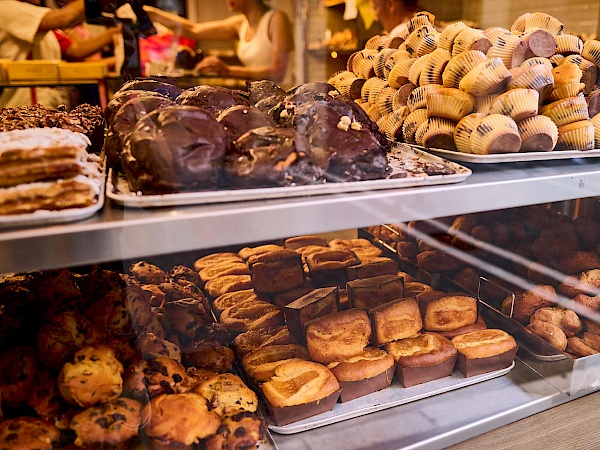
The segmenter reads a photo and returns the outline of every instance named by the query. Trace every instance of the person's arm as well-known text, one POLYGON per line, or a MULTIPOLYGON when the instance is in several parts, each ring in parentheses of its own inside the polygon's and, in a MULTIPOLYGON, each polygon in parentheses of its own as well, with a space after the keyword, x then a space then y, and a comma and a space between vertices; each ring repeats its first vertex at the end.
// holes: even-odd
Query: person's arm
POLYGON ((227 65, 216 57, 208 57, 201 61, 195 68, 201 73, 216 74, 222 76, 252 80, 258 80, 267 79, 277 82, 281 82, 285 77, 289 63, 290 53, 294 50, 293 37, 291 30, 291 26, 286 15, 280 12, 276 12, 271 19, 269 26, 269 34, 272 44, 271 61, 271 65, 258 67, 251 67, 232 65, 227 65))
POLYGON ((71 60, 81 60, 103 49, 104 47, 113 43, 113 36, 122 32, 121 24, 115 27, 109 28, 105 31, 89 39, 73 39, 72 43, 63 53, 66 59, 71 60))
POLYGON ((175 14, 169 13, 157 8, 149 6, 143 6, 152 21, 159 23, 176 32, 180 32, 182 36, 196 40, 232 40, 238 38, 238 30, 244 18, 243 15, 237 15, 222 20, 200 23, 196 23, 175 14))
POLYGON ((51 10, 43 16, 38 28, 37 32, 45 32, 57 29, 62 29, 69 28, 83 22, 85 19, 85 11, 84 0, 76 0, 60 9, 51 10))

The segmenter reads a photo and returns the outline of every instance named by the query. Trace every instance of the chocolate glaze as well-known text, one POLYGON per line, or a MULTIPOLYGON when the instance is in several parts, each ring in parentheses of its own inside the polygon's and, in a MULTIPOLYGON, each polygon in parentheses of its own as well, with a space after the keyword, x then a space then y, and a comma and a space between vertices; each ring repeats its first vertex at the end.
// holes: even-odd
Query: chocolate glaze
POLYGON ((117 91, 118 93, 129 90, 140 90, 156 92, 168 97, 172 100, 175 100, 181 93, 181 89, 174 84, 150 78, 135 78, 137 79, 130 80, 124 83, 121 88, 117 91))
POLYGON ((262 80, 260 81, 247 81, 246 84, 249 95, 249 99, 252 104, 256 104, 258 102, 266 98, 271 97, 275 95, 283 96, 287 95, 286 91, 279 86, 275 83, 269 80, 262 80))
POLYGON ((271 127, 262 127, 250 131, 241 136, 234 144, 234 151, 227 155, 225 163, 225 174, 229 185, 235 187, 287 186, 296 184, 301 185, 314 184, 321 178, 322 170, 315 163, 312 153, 303 136, 292 129, 282 129, 271 127))
POLYGON ((245 133, 251 130, 265 126, 274 127, 276 126, 274 119, 269 115, 252 106, 236 105, 228 108, 221 112, 217 119, 223 126, 228 137, 232 143, 245 133))
POLYGON ((158 110, 144 116, 138 121, 131 134, 122 156, 122 162, 125 174, 132 190, 147 193, 166 193, 217 188, 226 147, 227 139, 222 126, 205 109, 188 106, 173 106, 158 110))
POLYGON ((145 115, 155 110, 175 105, 173 101, 166 97, 158 96, 144 96, 132 98, 123 104, 114 116, 110 126, 107 131, 105 145, 105 151, 107 159, 107 164, 112 167, 120 166, 120 156, 125 139, 129 136, 138 120, 145 115))
POLYGON ((223 87, 215 86, 200 85, 184 90, 178 97, 176 101, 179 105, 195 106, 204 108, 216 117, 224 110, 229 107, 236 105, 241 105, 250 106, 249 100, 239 92, 228 89, 223 87))
POLYGON ((128 101, 133 98, 140 97, 150 97, 167 98, 162 94, 156 92, 141 90, 126 90, 124 91, 117 91, 111 99, 106 106, 104 112, 106 123, 110 126, 115 115, 122 105, 128 101))
POLYGON ((369 180, 385 178, 388 166, 386 155, 386 147, 381 144, 372 132, 364 128, 357 130, 350 128, 346 131, 337 127, 340 120, 339 113, 330 109, 327 109, 319 113, 318 119, 307 130, 309 144, 317 156, 325 158, 325 161, 320 161, 326 168, 326 180, 334 182, 369 180))
POLYGON ((332 92, 339 93, 336 88, 332 85, 326 82, 322 81, 317 81, 311 82, 304 83, 293 88, 290 91, 291 94, 307 94, 311 95, 318 94, 329 94, 332 92))

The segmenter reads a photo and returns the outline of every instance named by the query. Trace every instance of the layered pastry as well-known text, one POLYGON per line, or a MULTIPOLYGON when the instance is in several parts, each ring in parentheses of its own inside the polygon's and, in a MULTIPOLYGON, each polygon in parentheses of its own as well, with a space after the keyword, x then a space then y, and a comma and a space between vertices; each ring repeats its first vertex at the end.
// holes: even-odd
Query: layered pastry
POLYGON ((354 252, 361 260, 365 260, 374 257, 382 256, 382 250, 366 239, 362 238, 355 238, 353 239, 332 239, 328 244, 329 247, 336 250, 346 250, 354 252))
POLYGON ((384 350, 373 347, 366 347, 362 354, 350 358, 344 361, 330 363, 328 367, 335 376, 340 384, 341 388, 340 401, 346 402, 390 386, 394 375, 395 361, 393 357, 384 350))
POLYGON ((204 268, 210 266, 214 264, 226 263, 231 262, 238 262, 243 261, 242 258, 235 253, 231 252, 220 252, 207 255, 197 259, 194 263, 193 268, 198 272, 204 268))
POLYGON ((379 346, 386 344, 392 341, 406 338, 414 335, 421 331, 423 323, 418 303, 414 298, 402 298, 381 305, 368 312, 371 318, 373 334, 373 341, 379 346))
POLYGON ((408 387, 448 376, 452 373, 457 356, 457 350, 448 339, 435 332, 424 332, 411 337, 390 342, 385 347, 397 363, 396 372, 404 387, 408 387))
POLYGON ((250 273, 247 264, 241 260, 231 261, 220 263, 215 263, 201 269, 198 274, 203 284, 215 278, 227 275, 249 275, 250 273))
POLYGON ((235 291, 228 293, 222 295, 214 299, 212 303, 212 309, 217 317, 218 318, 223 311, 228 308, 235 305, 248 301, 260 300, 259 296, 255 293, 253 289, 245 289, 243 290, 235 291))
POLYGON ((238 333, 259 328, 266 327, 280 326, 284 324, 284 316, 281 310, 267 302, 258 300, 254 301, 249 301, 229 307, 222 312, 219 320, 231 333, 238 333))
POLYGON ((207 282, 204 287, 205 291, 210 297, 215 298, 227 293, 246 289, 250 289, 253 287, 250 275, 224 275, 212 279, 207 282))
POLYGON ((514 338, 503 330, 497 329, 486 329, 463 334, 455 337, 451 341, 458 351, 457 367, 464 376, 468 377, 506 368, 512 364, 518 348, 517 344, 514 338))
POLYGON ((290 333, 286 325, 271 327, 265 327, 247 331, 239 334, 233 339, 232 344, 234 350, 237 357, 241 359, 247 354, 252 352, 257 349, 272 345, 296 344, 300 341, 290 333))
POLYGON ((323 237, 319 236, 304 235, 302 236, 298 236, 287 238, 284 242, 284 247, 289 249, 296 250, 302 247, 309 245, 314 245, 323 247, 327 247, 327 239, 323 237))
POLYGON ((268 381, 261 385, 261 389, 267 402, 267 407, 277 425, 282 426, 324 412, 332 410, 340 395, 340 386, 334 374, 324 365, 311 361, 301 361, 288 362, 275 367, 275 375, 268 381))
POLYGON ((378 306, 392 300, 404 297, 403 278, 396 275, 382 275, 380 276, 349 281, 347 285, 348 294, 350 305, 355 308, 370 309, 378 306))
POLYGON ((306 347, 298 344, 283 344, 281 345, 272 345, 260 348, 252 352, 245 355, 242 359, 242 367, 250 378, 257 383, 261 383, 269 380, 275 373, 275 369, 277 366, 292 360, 310 360, 310 356, 306 347))
POLYGON ((174 106, 158 110, 146 115, 138 121, 131 134, 128 144, 123 153, 122 162, 125 175, 132 191, 140 191, 146 194, 161 194, 195 190, 216 188, 219 182, 221 165, 225 155, 227 138, 222 126, 203 109, 189 106, 174 106))
POLYGON ((272 293, 284 291, 302 285, 305 280, 302 262, 301 255, 295 251, 290 249, 283 249, 250 257, 247 262, 255 292, 263 293, 272 293))
POLYGON ((266 244, 250 247, 245 247, 239 250, 237 254, 242 260, 247 261, 250 257, 254 256, 273 251, 281 250, 284 248, 280 245, 272 244, 266 244))
POLYGON ((350 309, 315 319, 307 324, 306 331, 306 338, 308 350, 311 358, 315 361, 327 364, 332 362, 344 360, 362 353, 369 342, 371 335, 371 326, 367 312, 359 309, 350 309))

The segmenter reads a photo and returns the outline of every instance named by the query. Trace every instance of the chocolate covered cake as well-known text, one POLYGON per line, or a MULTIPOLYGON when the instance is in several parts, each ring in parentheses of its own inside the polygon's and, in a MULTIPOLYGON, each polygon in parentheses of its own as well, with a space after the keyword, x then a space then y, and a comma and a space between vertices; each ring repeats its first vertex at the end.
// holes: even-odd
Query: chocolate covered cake
POLYGON ((168 97, 172 100, 175 100, 182 92, 179 87, 171 83, 150 78, 137 78, 126 82, 125 82, 117 92, 119 93, 130 90, 139 90, 156 92, 168 97))
POLYGON ((105 119, 107 124, 110 126, 114 117, 121 106, 131 99, 139 97, 151 97, 166 98, 166 96, 160 93, 156 92, 141 90, 126 90, 124 91, 118 91, 107 104, 104 110, 105 119))
POLYGON ((229 107, 236 105, 241 105, 250 106, 249 100, 240 92, 226 88, 217 86, 200 85, 184 90, 178 97, 176 102, 181 105, 193 106, 205 108, 216 118, 221 112, 229 107))
POLYGON ((274 96, 279 96, 283 97, 287 95, 286 91, 282 88, 272 81, 268 80, 262 80, 258 81, 247 81, 246 84, 249 95, 249 99, 251 104, 255 104, 264 99, 274 96))
POLYGON ((222 126, 204 109, 190 106, 174 106, 158 110, 148 114, 138 121, 132 132, 122 157, 123 168, 128 182, 132 191, 140 191, 151 194, 158 194, 207 189, 213 189, 218 186, 221 168, 226 148, 227 139, 222 126))
POLYGON ((174 105, 173 101, 166 97, 158 96, 143 96, 133 98, 129 100, 122 105, 114 116, 112 121, 107 131, 104 147, 107 159, 107 165, 114 167, 120 165, 120 157, 125 139, 129 136, 137 122, 141 117, 153 111, 174 105))
POLYGON ((227 135, 231 142, 233 142, 245 133, 254 129, 262 127, 275 127, 276 124, 273 118, 269 115, 252 106, 240 105, 236 105, 228 108, 221 112, 217 118, 217 120, 224 128, 227 135))
POLYGON ((262 127, 250 131, 241 136, 234 144, 234 151, 226 157, 225 166, 226 181, 230 186, 243 188, 277 186, 305 185, 318 183, 323 170, 317 166, 313 153, 308 146, 304 137, 294 130, 270 127, 262 127))

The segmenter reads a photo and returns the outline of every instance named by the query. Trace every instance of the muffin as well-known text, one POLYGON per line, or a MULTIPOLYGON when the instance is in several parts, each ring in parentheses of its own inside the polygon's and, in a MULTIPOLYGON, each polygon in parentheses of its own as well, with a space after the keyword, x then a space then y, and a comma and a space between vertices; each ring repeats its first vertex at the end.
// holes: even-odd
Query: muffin
POLYGON ((9 450, 28 450, 32 449, 47 450, 52 450, 58 443, 60 436, 60 431, 52 425, 40 419, 22 416, 20 417, 6 419, 0 422, 0 447, 9 450))

